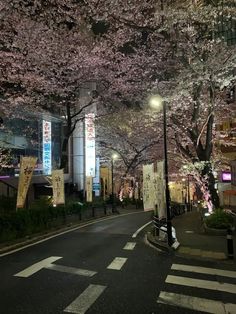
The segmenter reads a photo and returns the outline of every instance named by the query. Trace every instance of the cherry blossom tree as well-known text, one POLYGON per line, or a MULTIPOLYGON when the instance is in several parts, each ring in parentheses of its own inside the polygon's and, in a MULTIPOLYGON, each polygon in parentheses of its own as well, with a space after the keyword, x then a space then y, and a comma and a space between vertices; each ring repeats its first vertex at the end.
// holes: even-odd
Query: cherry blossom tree
MULTIPOLYGON (((28 0, 2 1, 0 8, 2 17, 0 58, 1 68, 1 103, 7 113, 11 109, 13 113, 18 106, 27 106, 32 109, 36 107, 57 111, 64 111, 67 127, 63 149, 65 149, 69 138, 78 120, 82 118, 83 107, 78 106, 80 87, 89 80, 97 83, 96 100, 102 112, 121 111, 131 108, 140 112, 136 115, 132 111, 132 117, 136 122, 128 120, 117 130, 110 120, 111 126, 127 144, 130 158, 126 163, 134 165, 135 153, 139 155, 145 147, 144 142, 136 143, 134 135, 129 136, 125 129, 125 124, 131 123, 133 134, 144 134, 149 126, 152 131, 152 120, 144 119, 146 125, 140 125, 139 121, 148 98, 152 94, 161 94, 168 106, 168 120, 169 150, 184 162, 194 165, 196 179, 202 186, 203 194, 207 196, 208 201, 218 207, 218 199, 214 186, 212 162, 215 157, 214 141, 216 133, 214 125, 222 115, 230 114, 230 109, 223 95, 224 89, 230 88, 235 79, 231 72, 235 65, 235 46, 226 46, 219 30, 222 24, 226 25, 235 15, 235 6, 232 0, 225 1, 223 6, 217 1, 151 1, 131 0, 126 3, 121 0, 111 1, 105 0, 69 1, 59 0, 36 1, 28 0)), ((118 143, 110 140, 109 131, 106 139, 100 140, 108 146, 121 151, 126 149, 114 145, 118 143)), ((91 105, 95 99, 91 96, 91 105)))

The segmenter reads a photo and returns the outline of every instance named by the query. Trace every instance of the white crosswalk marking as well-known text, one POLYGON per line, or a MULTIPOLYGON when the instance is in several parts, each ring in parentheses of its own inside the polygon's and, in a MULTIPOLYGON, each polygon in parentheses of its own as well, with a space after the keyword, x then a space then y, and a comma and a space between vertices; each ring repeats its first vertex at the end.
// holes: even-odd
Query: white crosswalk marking
POLYGON ((196 266, 188 265, 177 264, 173 264, 171 268, 173 270, 178 270, 187 272, 191 272, 198 273, 215 275, 227 277, 234 278, 236 278, 236 272, 225 270, 210 268, 196 266))
POLYGON ((108 269, 116 270, 120 270, 125 263, 127 259, 128 258, 116 257, 107 268, 108 269))
POLYGON ((212 281, 197 279, 187 277, 175 276, 169 275, 168 277, 167 275, 166 283, 170 283, 172 284, 188 286, 193 287, 202 288, 206 289, 222 291, 230 293, 236 293, 236 285, 225 283, 221 283, 214 281, 212 281))
POLYGON ((234 304, 223 304, 222 302, 201 298, 184 295, 173 293, 165 292, 161 291, 159 298, 157 302, 160 303, 168 304, 173 306, 177 306, 187 308, 192 310, 205 312, 210 313, 217 314, 236 313, 236 305, 234 304))
POLYGON ((106 288, 106 286, 90 284, 88 288, 71 303, 64 311, 65 312, 67 312, 77 314, 84 314, 98 298, 103 292, 106 288))
POLYGON ((221 314, 229 314, 236 313, 236 304, 230 303, 225 304, 220 300, 214 300, 203 298, 198 296, 181 294, 181 290, 184 286, 188 287, 192 287, 192 291, 196 291, 193 289, 198 289, 213 290, 217 291, 226 292, 230 295, 233 301, 236 293, 236 284, 225 282, 220 282, 212 280, 212 275, 230 278, 232 282, 236 277, 236 272, 220 269, 210 268, 198 266, 178 264, 173 264, 171 268, 172 275, 168 275, 165 282, 168 286, 168 291, 161 291, 158 298, 157 303, 163 303, 172 306, 176 306, 186 308, 197 311, 200 311, 208 313, 221 314), (195 278, 197 273, 200 274, 209 275, 210 280, 206 280, 172 274, 178 271, 196 274, 195 275, 195 278), (172 285, 174 285, 175 292, 173 294, 170 290, 172 289, 172 285), (178 286, 178 289, 180 293, 176 293, 176 286, 178 286))
POLYGON ((123 249, 126 250, 133 250, 136 245, 136 242, 127 242, 123 249))

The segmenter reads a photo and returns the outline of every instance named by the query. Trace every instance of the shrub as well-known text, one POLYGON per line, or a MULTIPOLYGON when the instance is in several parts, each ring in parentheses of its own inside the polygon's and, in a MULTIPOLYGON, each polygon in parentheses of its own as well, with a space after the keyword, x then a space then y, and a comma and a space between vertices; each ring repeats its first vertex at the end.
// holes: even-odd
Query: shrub
POLYGON ((1 196, 0 197, 0 212, 4 213, 5 211, 5 213, 11 211, 15 211, 16 207, 16 197, 8 197, 3 195, 1 196))
POLYGON ((225 210, 218 208, 220 209, 216 209, 211 215, 206 218, 205 217, 205 222, 207 226, 207 227, 211 228, 220 229, 227 229, 232 227, 234 222, 233 217, 229 214, 224 211, 225 210))

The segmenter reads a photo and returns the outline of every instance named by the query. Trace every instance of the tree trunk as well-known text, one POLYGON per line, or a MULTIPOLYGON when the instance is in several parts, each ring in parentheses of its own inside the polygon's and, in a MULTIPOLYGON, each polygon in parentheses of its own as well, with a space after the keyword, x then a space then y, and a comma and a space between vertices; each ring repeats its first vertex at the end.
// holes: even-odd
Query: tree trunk
POLYGON ((203 171, 202 170, 202 175, 203 177, 206 176, 208 177, 207 181, 208 185, 208 189, 210 194, 212 205, 213 203, 214 208, 219 208, 220 205, 219 196, 215 187, 215 180, 212 169, 210 162, 205 166, 205 167, 203 171))
POLYGON ((63 140, 62 148, 61 152, 61 156, 60 169, 64 169, 64 172, 67 172, 68 170, 68 153, 67 149, 68 147, 69 137, 65 137, 63 140))

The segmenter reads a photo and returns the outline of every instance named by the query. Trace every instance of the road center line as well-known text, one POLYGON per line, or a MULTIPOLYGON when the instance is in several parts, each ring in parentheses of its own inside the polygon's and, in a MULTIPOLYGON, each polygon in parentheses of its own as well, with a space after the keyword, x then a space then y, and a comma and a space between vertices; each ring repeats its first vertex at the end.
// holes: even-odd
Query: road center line
POLYGON ((126 250, 133 250, 136 245, 136 242, 127 242, 123 249, 126 250))
POLYGON ((140 232, 147 226, 153 222, 151 221, 147 223, 138 229, 132 236, 132 238, 136 238, 139 232, 140 232))
POLYGON ((116 270, 120 270, 123 266, 125 263, 127 259, 128 258, 116 257, 107 268, 108 269, 116 270))
POLYGON ((63 257, 61 257, 51 256, 51 257, 44 259, 41 261, 34 264, 20 272, 14 275, 14 276, 19 277, 25 277, 25 278, 30 276, 42 269, 48 266, 52 263, 63 257))
POLYGON ((106 288, 106 286, 98 285, 94 285, 90 284, 88 288, 69 305, 64 311, 65 312, 67 312, 77 314, 84 314, 97 299, 103 292, 106 288))
POLYGON ((97 272, 92 271, 84 269, 74 268, 76 267, 71 267, 55 264, 51 264, 45 267, 45 268, 56 271, 68 273, 78 275, 90 277, 94 276, 97 272))

